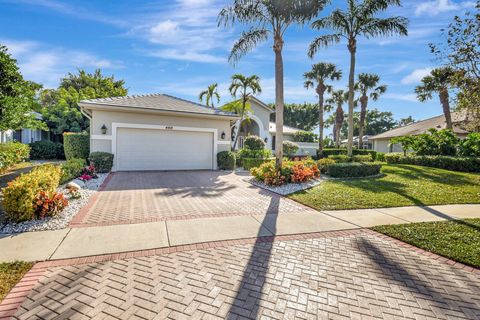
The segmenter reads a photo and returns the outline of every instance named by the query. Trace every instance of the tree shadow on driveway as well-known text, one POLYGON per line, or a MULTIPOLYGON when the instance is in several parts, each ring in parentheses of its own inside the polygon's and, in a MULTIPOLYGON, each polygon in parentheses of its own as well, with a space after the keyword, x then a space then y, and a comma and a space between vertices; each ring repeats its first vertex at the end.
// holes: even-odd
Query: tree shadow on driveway
POLYGON ((237 316, 245 317, 251 319, 257 319, 259 312, 264 287, 267 280, 267 276, 274 243, 273 242, 276 232, 276 225, 278 217, 279 201, 278 197, 272 197, 267 211, 273 214, 265 214, 260 226, 258 235, 240 281, 239 286, 232 304, 229 310, 227 319, 237 319, 237 316), (273 234, 273 237, 261 237, 261 229, 268 226, 269 231, 273 234), (269 216, 274 218, 269 220, 269 216))

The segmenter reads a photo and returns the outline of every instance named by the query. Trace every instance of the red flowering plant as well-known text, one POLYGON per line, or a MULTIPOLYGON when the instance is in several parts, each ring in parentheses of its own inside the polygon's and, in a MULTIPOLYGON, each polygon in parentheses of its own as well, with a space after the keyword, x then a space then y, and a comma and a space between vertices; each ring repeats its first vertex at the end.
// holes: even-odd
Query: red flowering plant
POLYGON ((55 193, 50 194, 44 191, 40 191, 36 196, 34 202, 34 219, 43 219, 46 217, 55 216, 60 212, 68 205, 68 201, 62 193, 58 193, 54 192, 55 193))
POLYGON ((93 178, 97 178, 98 177, 97 175, 96 168, 93 164, 89 164, 91 165, 85 167, 83 171, 82 175, 90 176, 90 179, 87 180, 89 180, 93 178))
POLYGON ((280 170, 276 169, 274 161, 265 163, 256 168, 252 168, 250 172, 256 180, 261 181, 268 185, 280 185, 286 183, 298 183, 305 182, 320 176, 320 172, 316 163, 310 160, 304 161, 285 161, 280 170))

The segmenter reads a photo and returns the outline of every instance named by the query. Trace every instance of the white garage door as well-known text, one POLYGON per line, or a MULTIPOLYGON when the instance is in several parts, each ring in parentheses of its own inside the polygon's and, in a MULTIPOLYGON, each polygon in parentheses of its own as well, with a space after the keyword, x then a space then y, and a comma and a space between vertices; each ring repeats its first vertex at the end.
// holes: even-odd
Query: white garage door
POLYGON ((152 129, 118 128, 117 133, 116 160, 117 170, 122 171, 147 170, 188 170, 213 169, 213 133, 209 132, 201 132, 179 131, 152 129))

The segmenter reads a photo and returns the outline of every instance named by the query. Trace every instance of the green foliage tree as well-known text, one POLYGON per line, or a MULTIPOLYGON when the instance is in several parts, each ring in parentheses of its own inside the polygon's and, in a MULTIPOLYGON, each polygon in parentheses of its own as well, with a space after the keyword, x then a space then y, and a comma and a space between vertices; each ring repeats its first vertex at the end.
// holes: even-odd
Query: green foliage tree
POLYGON ((408 116, 408 117, 400 119, 397 124, 399 126, 405 126, 413 123, 416 122, 414 118, 412 116, 408 116))
POLYGON ((388 86, 384 85, 378 85, 380 78, 379 76, 375 74, 362 73, 358 75, 358 80, 355 85, 355 89, 361 94, 359 99, 361 111, 360 112, 359 126, 358 141, 358 147, 363 149, 363 139, 365 123, 369 98, 374 101, 378 100, 379 96, 386 92, 388 86))
MULTIPOLYGON (((364 135, 376 135, 392 129, 398 126, 398 123, 394 119, 392 112, 384 111, 380 111, 376 108, 371 110, 367 110, 365 120, 364 135)), ((354 112, 354 135, 358 136, 359 134, 360 112, 354 112)), ((342 136, 347 136, 348 132, 348 127, 345 123, 342 128, 342 136)))
POLYGON ((416 138, 415 136, 407 135, 408 136, 395 137, 390 140, 390 145, 396 144, 400 144, 402 148, 404 155, 405 156, 406 156, 408 151, 413 149, 416 143, 416 138))
POLYGON ((11 130, 16 130, 22 128, 35 128, 46 129, 46 126, 41 121, 37 120, 35 116, 32 112, 38 109, 38 105, 37 92, 41 89, 41 85, 35 83, 30 81, 26 81, 21 74, 17 65, 17 61, 9 54, 6 46, 0 45, 0 131, 11 130))
POLYGON ((456 99, 457 105, 457 109, 465 111, 467 118, 464 125, 467 130, 480 132, 480 1, 477 1, 475 12, 466 12, 464 16, 455 16, 452 23, 442 32, 446 42, 435 44, 430 44, 431 51, 435 54, 440 62, 454 70, 454 74, 450 80, 457 89, 457 94, 456 99))
POLYGON ((416 136, 413 148, 417 155, 436 155, 455 156, 457 152, 457 147, 459 140, 452 130, 448 129, 438 130, 431 128, 425 133, 416 136))
POLYGON ((240 113, 240 121, 238 127, 236 131, 235 138, 233 146, 233 150, 235 150, 238 140, 241 125, 242 125, 247 109, 247 105, 251 96, 261 92, 260 79, 257 75, 253 75, 249 77, 244 76, 240 74, 236 74, 232 76, 232 81, 229 87, 229 91, 234 98, 238 97, 241 104, 240 113))
POLYGON ((454 70, 449 67, 440 67, 432 70, 430 74, 424 77, 421 81, 422 83, 415 88, 415 92, 419 101, 423 102, 432 99, 433 93, 438 93, 441 104, 446 121, 446 125, 447 129, 452 129, 453 127, 451 115, 450 104, 449 91, 452 87, 452 78, 454 74, 454 70))
MULTIPOLYGON (((284 43, 284 34, 289 27, 294 24, 302 24, 314 17, 323 9, 328 0, 285 0, 281 1, 273 0, 234 0, 231 4, 222 9, 218 17, 219 25, 229 26, 238 23, 251 27, 246 31, 242 32, 240 38, 234 43, 229 56, 229 61, 236 63, 243 55, 249 52, 260 43, 266 41, 268 38, 273 37, 273 49, 275 56, 275 88, 276 122, 276 144, 281 146, 283 142, 283 132, 284 92, 284 73, 282 52, 284 43)), ((279 147, 276 150, 276 164, 277 170, 280 170, 283 158, 283 149, 279 147)))
POLYGON ((199 97, 199 101, 202 102, 205 98, 205 105, 209 107, 214 108, 214 99, 216 98, 218 104, 220 100, 220 96, 218 92, 218 85, 219 84, 216 83, 209 85, 205 91, 200 92, 199 97))
MULTIPOLYGON (((311 131, 317 126, 318 122, 319 107, 318 104, 306 103, 299 104, 293 103, 288 103, 284 105, 284 124, 288 126, 294 127, 299 129, 307 131, 311 131)), ((271 121, 275 121, 275 112, 271 116, 271 121)), ((275 104, 268 104, 271 108, 275 109, 275 104)))
POLYGON ((347 43, 347 47, 350 53, 350 64, 348 88, 348 111, 349 115, 348 122, 349 129, 348 134, 348 156, 352 157, 353 139, 354 87, 355 81, 355 71, 357 44, 357 37, 362 36, 369 38, 379 36, 402 35, 407 35, 407 19, 399 16, 394 17, 380 18, 376 16, 393 6, 400 6, 401 0, 364 0, 360 2, 357 0, 347 0, 347 10, 336 9, 331 12, 329 16, 323 17, 313 22, 311 27, 321 30, 327 28, 334 32, 330 34, 324 34, 314 39, 309 48, 308 55, 312 58, 320 48, 339 43, 342 39, 346 39, 347 43))
POLYGON ((81 132, 87 130, 89 126, 89 121, 81 112, 78 106, 78 102, 82 100, 89 99, 123 96, 127 95, 128 91, 123 80, 115 80, 114 76, 104 76, 98 68, 94 73, 88 73, 84 70, 78 70, 77 74, 69 73, 66 77, 62 79, 57 89, 44 90, 41 94, 42 114, 44 120, 52 132, 56 134, 61 134, 65 132, 81 132))
POLYGON ((311 70, 303 74, 305 80, 304 84, 307 89, 311 87, 312 89, 315 85, 315 90, 318 96, 319 102, 319 111, 318 115, 319 119, 319 145, 318 156, 321 157, 323 156, 323 150, 324 114, 325 110, 324 101, 324 95, 327 90, 331 90, 331 86, 326 83, 327 80, 335 81, 340 79, 342 75, 341 70, 338 70, 334 64, 330 63, 321 62, 313 65, 311 70))

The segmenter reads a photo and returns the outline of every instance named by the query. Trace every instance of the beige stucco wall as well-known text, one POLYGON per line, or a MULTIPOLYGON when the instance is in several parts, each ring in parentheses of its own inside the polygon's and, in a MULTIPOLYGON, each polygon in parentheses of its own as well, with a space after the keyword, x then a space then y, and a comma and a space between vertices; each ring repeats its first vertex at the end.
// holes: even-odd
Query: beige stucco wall
POLYGON ((261 120, 263 127, 263 129, 268 131, 269 129, 270 115, 270 111, 259 105, 259 104, 254 100, 250 102, 251 106, 252 113, 261 120))
POLYGON ((373 141, 373 150, 380 152, 386 153, 393 152, 403 152, 401 145, 397 144, 390 146, 390 139, 376 139, 374 140, 373 141))
MULTIPOLYGON (((101 151, 112 152, 111 140, 112 128, 112 123, 118 123, 141 124, 153 125, 176 126, 198 128, 213 128, 218 130, 218 141, 230 142, 231 137, 230 130, 230 119, 203 118, 187 115, 185 116, 159 115, 152 113, 123 112, 119 111, 92 110, 92 116, 90 128, 91 140, 91 151, 101 151), (104 124, 107 128, 107 134, 102 136, 101 128, 104 124), (220 139, 223 132, 225 133, 225 139, 220 139)), ((217 151, 230 150, 230 144, 219 144, 217 146, 217 151)))

